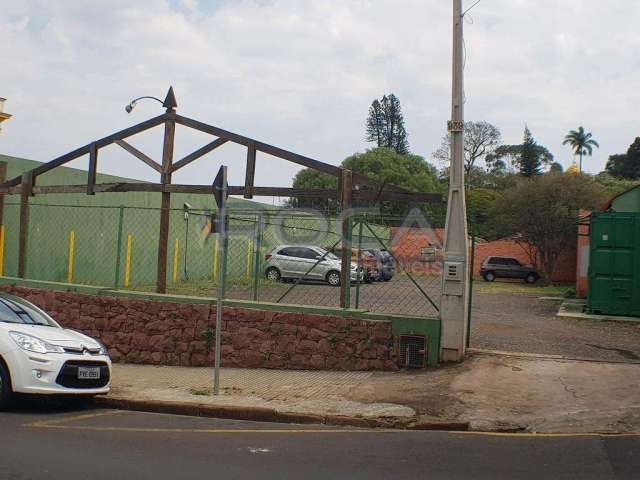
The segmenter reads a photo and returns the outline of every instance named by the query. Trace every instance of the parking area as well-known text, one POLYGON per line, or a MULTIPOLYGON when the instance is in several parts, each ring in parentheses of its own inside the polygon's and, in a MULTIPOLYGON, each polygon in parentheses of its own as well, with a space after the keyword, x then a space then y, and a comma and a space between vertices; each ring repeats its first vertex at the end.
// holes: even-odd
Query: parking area
MULTIPOLYGON (((435 306, 440 304, 441 278, 440 274, 418 275, 397 274, 389 281, 352 284, 350 296, 352 308, 368 310, 377 313, 423 316, 433 316, 438 314, 435 306)), ((294 282, 276 282, 260 281, 255 298, 262 302, 319 306, 340 308, 340 288, 331 286, 325 283, 304 281, 294 286, 294 282)), ((170 293, 199 296, 215 296, 215 284, 208 281, 183 283, 169 289, 170 293)), ((226 289, 225 298, 241 300, 253 300, 253 293, 250 285, 229 285, 226 289)))
POLYGON ((560 355, 573 358, 609 361, 640 362, 640 323, 615 322, 591 320, 575 320, 555 317, 562 299, 555 300, 534 288, 527 291, 527 287, 519 283, 510 285, 506 283, 495 288, 492 284, 489 288, 479 287, 474 294, 470 346, 475 348, 538 354, 560 355))

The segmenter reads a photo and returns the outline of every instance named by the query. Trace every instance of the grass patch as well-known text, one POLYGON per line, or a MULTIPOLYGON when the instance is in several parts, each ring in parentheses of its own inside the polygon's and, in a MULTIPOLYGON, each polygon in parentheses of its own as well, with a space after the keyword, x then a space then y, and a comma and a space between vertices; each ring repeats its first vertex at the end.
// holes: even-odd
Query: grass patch
POLYGON ((559 284, 553 285, 527 284, 522 281, 504 281, 498 280, 494 282, 487 282, 480 278, 474 278, 473 288, 474 292, 485 294, 523 294, 541 296, 556 296, 563 297, 570 291, 575 288, 575 284, 559 284))

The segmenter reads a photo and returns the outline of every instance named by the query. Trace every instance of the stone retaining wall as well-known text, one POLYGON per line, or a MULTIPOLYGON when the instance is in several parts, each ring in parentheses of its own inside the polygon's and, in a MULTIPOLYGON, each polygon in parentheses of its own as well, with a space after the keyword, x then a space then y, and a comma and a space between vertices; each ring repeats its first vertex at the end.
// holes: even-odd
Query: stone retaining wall
MULTIPOLYGON (((20 296, 34 303, 50 314, 64 327, 74 329, 101 340, 107 347, 114 362, 163 365, 204 366, 213 364, 215 305, 178 303, 44 290, 4 285, 0 290, 20 296)), ((396 369, 393 352, 394 341, 390 322, 365 320, 326 315, 270 311, 226 306, 223 311, 222 346, 221 350, 222 366, 232 367, 291 369, 388 370, 396 369)))

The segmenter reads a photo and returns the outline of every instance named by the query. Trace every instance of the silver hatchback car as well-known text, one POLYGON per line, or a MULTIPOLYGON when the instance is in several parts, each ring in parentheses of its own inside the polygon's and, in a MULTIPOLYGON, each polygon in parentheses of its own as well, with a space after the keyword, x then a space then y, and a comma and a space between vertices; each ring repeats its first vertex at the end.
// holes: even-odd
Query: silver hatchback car
MULTIPOLYGON (((323 281, 333 286, 340 286, 341 261, 338 257, 322 248, 314 246, 292 245, 280 245, 266 255, 265 275, 268 280, 277 281, 284 279, 299 278, 303 277, 309 280, 323 281)), ((351 281, 361 281, 364 277, 362 269, 358 272, 357 264, 351 262, 351 281)))

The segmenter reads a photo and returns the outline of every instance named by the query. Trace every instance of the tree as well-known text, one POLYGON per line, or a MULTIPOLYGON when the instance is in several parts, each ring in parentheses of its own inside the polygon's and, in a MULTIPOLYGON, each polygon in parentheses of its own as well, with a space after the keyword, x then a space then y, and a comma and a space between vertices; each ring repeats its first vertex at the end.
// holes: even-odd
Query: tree
POLYGON ((494 236, 494 230, 491 218, 493 207, 495 203, 501 195, 498 191, 485 188, 478 188, 469 191, 466 198, 467 216, 470 234, 477 235, 486 239, 494 236))
POLYGON ((564 170, 562 164, 561 164, 557 162, 553 162, 550 166, 549 169, 549 173, 563 173, 564 170))
POLYGON ((399 99, 393 94, 383 96, 381 100, 376 99, 371 104, 366 122, 366 141, 375 143, 379 147, 391 148, 400 154, 406 154, 409 152, 408 135, 405 128, 403 116, 399 99))
POLYGON ((525 127, 525 133, 523 143, 512 145, 502 145, 496 148, 494 152, 486 156, 486 161, 489 168, 494 169, 499 166, 504 169, 508 165, 513 169, 520 171, 522 173, 531 170, 531 167, 539 163, 540 168, 552 163, 554 158, 547 148, 536 143, 527 127, 525 127), (528 146, 526 152, 524 152, 527 137, 531 137, 533 144, 528 146), (523 158, 525 163, 530 163, 530 166, 523 166, 523 158), (526 157, 522 157, 524 153, 526 157))
POLYGON ((575 154, 579 155, 580 158, 579 163, 579 172, 582 173, 582 161, 583 155, 587 155, 591 156, 592 154, 593 147, 599 148, 599 144, 592 138, 592 134, 589 132, 585 132, 584 127, 580 126, 577 130, 571 130, 565 137, 562 145, 568 144, 571 146, 575 154))
MULTIPOLYGON (((464 149, 465 173, 468 177, 476 166, 477 161, 484 158, 488 155, 492 154, 501 142, 501 132, 497 127, 485 121, 467 121, 464 127, 464 149)), ((441 162, 446 165, 450 164, 451 156, 450 148, 451 144, 451 135, 447 134, 442 139, 441 146, 432 154, 433 158, 441 162)))
POLYGON ((492 211, 492 217, 495 225, 502 235, 516 235, 521 241, 534 247, 541 269, 543 279, 549 282, 560 254, 564 251, 575 246, 577 235, 577 221, 580 208, 593 209, 602 204, 605 198, 603 191, 591 177, 580 175, 541 175, 522 180, 514 187, 507 190, 497 200, 492 211))
POLYGON ((628 149, 626 154, 619 154, 611 155, 609 158, 605 168, 606 172, 613 176, 628 179, 640 179, 640 137, 637 137, 628 149))
MULTIPOLYGON (((357 153, 348 157, 340 165, 357 173, 364 174, 380 186, 388 184, 404 188, 410 191, 442 193, 443 189, 437 178, 437 170, 420 156, 410 154, 402 155, 391 149, 385 148, 374 148, 362 153, 357 153)), ((294 178, 293 187, 302 189, 323 188, 336 188, 337 184, 336 178, 311 169, 302 169, 294 178)), ((288 204, 295 207, 311 207, 327 209, 332 212, 335 205, 335 199, 302 197, 292 199, 288 204)), ((389 214, 400 214, 406 211, 407 205, 401 202, 382 202, 382 212, 389 214)))
POLYGON ((640 184, 638 179, 627 179, 614 176, 605 171, 594 176, 595 181, 606 193, 606 198, 611 198, 640 184))
POLYGON ((524 137, 521 151, 519 164, 520 170, 520 174, 525 177, 531 177, 536 175, 540 175, 542 163, 538 154, 537 145, 527 126, 525 126, 524 137))
MULTIPOLYGON (((293 185, 294 188, 308 189, 337 189, 337 178, 331 175, 326 174, 312 169, 306 168, 301 170, 294 176, 293 185)), ((337 207, 337 198, 324 197, 293 197, 287 202, 288 206, 295 208, 310 208, 317 209, 328 212, 334 212, 337 207)))

